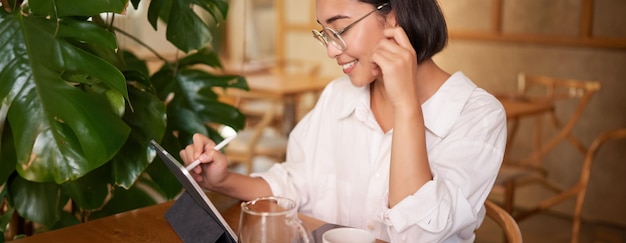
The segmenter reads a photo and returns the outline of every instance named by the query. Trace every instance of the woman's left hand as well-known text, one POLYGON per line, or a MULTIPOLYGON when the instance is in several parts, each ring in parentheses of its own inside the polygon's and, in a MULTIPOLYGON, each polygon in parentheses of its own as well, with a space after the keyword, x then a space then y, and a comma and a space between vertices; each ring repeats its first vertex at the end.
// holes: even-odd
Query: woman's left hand
POLYGON ((400 27, 392 27, 384 30, 384 34, 385 38, 381 40, 377 46, 373 49, 371 59, 380 69, 384 82, 385 89, 390 100, 395 107, 414 107, 420 103, 417 94, 416 82, 417 62, 416 53, 409 40, 404 30, 400 27))

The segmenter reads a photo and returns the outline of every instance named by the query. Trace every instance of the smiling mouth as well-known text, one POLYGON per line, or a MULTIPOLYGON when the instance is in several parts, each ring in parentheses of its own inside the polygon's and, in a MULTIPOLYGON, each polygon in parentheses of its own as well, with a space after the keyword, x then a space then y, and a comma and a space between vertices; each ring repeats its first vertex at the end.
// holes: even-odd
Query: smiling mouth
POLYGON ((357 61, 358 60, 354 60, 354 61, 349 62, 341 65, 342 69, 345 70, 349 69, 355 65, 357 61))

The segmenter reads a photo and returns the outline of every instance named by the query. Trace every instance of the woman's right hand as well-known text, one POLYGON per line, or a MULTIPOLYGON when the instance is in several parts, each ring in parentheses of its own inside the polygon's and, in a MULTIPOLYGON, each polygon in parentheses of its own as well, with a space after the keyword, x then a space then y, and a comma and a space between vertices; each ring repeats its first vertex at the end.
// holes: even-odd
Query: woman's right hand
POLYGON ((225 180, 229 172, 227 170, 228 161, 225 155, 220 152, 213 149, 216 144, 206 136, 198 133, 193 135, 193 143, 186 146, 187 147, 179 152, 180 156, 186 166, 187 166, 196 160, 200 160, 201 164, 189 171, 192 176, 200 185, 206 189, 211 189, 215 187, 225 180))

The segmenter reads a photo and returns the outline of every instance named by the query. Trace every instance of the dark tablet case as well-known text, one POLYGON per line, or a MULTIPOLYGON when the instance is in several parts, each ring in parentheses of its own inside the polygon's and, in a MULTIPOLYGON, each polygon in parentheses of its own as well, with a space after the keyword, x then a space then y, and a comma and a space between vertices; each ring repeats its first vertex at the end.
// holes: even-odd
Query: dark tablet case
POLYGON ((206 242, 233 243, 237 243, 237 237, 233 231, 200 187, 191 176, 184 166, 180 163, 156 142, 153 139, 150 144, 155 148, 156 152, 182 185, 185 190, 181 195, 165 214, 165 218, 181 239, 185 242, 206 242))

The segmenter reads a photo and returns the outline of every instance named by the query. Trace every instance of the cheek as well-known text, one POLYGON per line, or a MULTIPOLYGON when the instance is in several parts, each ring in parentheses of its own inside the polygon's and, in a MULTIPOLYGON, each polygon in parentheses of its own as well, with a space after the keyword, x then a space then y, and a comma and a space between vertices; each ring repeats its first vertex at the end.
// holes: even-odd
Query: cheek
MULTIPOLYGON (((347 43, 350 49, 353 49, 354 53, 360 57, 359 59, 368 59, 371 54, 372 50, 384 37, 383 32, 385 28, 381 25, 369 25, 372 26, 367 28, 363 27, 358 29, 354 29, 354 32, 350 34, 352 35, 347 43)), ((363 23, 364 24, 368 24, 371 22, 363 23)))
POLYGON ((377 66, 368 61, 365 61, 361 59, 357 65, 359 66, 353 71, 349 74, 351 81, 354 86, 361 87, 368 85, 373 81, 380 71, 376 71, 379 70, 377 66))
POLYGON ((367 33, 359 33, 358 37, 360 41, 354 41, 354 47, 355 49, 353 54, 358 57, 360 64, 365 67, 368 67, 369 70, 377 69, 378 66, 372 62, 371 57, 374 49, 379 43, 383 39, 383 34, 377 30, 372 31, 367 33))
POLYGON ((372 62, 368 55, 368 57, 367 58, 359 59, 359 62, 360 68, 364 75, 373 76, 379 75, 377 74, 380 73, 380 69, 378 65, 372 62))

